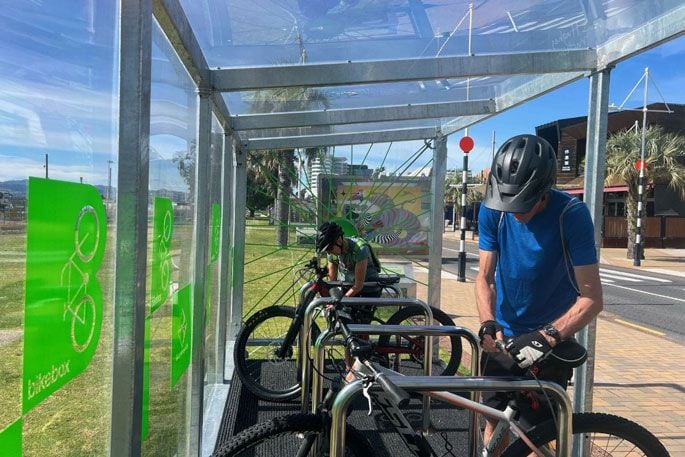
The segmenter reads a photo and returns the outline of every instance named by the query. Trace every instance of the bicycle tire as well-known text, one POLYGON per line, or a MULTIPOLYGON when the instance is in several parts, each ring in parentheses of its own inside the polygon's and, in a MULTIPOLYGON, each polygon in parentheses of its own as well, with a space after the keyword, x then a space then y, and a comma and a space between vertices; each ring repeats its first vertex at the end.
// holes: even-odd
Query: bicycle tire
MULTIPOLYGON (((447 364, 433 371, 434 375, 449 376, 454 375, 457 371, 461 362, 462 352, 462 345, 461 338, 456 336, 441 338, 441 343, 448 341, 450 354, 447 364)), ((391 325, 400 325, 405 321, 411 320, 412 322, 425 320, 424 308, 420 306, 408 306, 400 309, 387 320, 386 324, 391 325)), ((409 341, 405 337, 401 337, 401 344, 413 344, 412 357, 416 363, 411 367, 412 373, 407 374, 416 374, 416 368, 420 363, 422 366, 423 344, 417 345, 413 343, 423 341, 423 336, 409 341)), ((445 326, 455 326, 454 321, 443 311, 432 306, 431 308, 435 322, 445 326)), ((378 340, 378 347, 390 346, 390 338, 396 338, 389 335, 381 335, 378 340)), ((395 354, 396 358, 402 354, 395 354)), ((398 371, 402 372, 402 368, 398 371)))
MULTIPOLYGON (((291 323, 296 318, 296 309, 288 306, 276 305, 262 309, 247 320, 237 335, 234 350, 235 371, 246 388, 260 399, 276 402, 285 402, 294 400, 299 396, 301 388, 299 380, 300 374, 296 368, 296 353, 293 349, 287 358, 276 358, 274 352, 276 347, 280 345, 291 323), (248 347, 267 348, 263 352, 248 351, 248 347), (265 331, 268 335, 261 335, 259 331, 265 331), (268 341, 268 344, 259 343, 268 341)), ((312 342, 316 339, 321 331, 314 322, 312 330, 312 342)), ((295 340, 296 347, 299 342, 299 335, 295 340)))
MULTIPOLYGON (((600 413, 575 413, 573 417, 573 422, 572 426, 574 434, 586 433, 586 442, 592 442, 592 451, 588 455, 595 456, 617 457, 622 456, 669 457, 668 452, 659 440, 650 432, 643 427, 627 419, 615 415, 600 413), (598 439, 599 434, 605 435, 598 439)), ((533 428, 526 434, 537 447, 543 446, 556 440, 556 428, 553 421, 549 420, 533 428)), ((529 455, 531 451, 522 440, 518 439, 505 450, 502 457, 521 457, 529 455)))
MULTIPOLYGON (((295 454, 305 436, 318 435, 323 433, 325 425, 325 416, 318 414, 311 414, 299 413, 273 419, 269 421, 254 425, 233 436, 228 442, 213 453, 211 457, 238 457, 243 456, 266 457, 286 457, 295 454)), ((364 435, 348 424, 346 431, 346 456, 355 457, 368 457, 375 453, 364 435)))

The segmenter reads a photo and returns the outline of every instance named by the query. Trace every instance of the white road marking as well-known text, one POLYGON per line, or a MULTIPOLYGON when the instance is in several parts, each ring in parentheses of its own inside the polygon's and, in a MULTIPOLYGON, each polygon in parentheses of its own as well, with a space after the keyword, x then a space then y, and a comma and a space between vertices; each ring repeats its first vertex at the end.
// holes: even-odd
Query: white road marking
POLYGON ((606 284, 608 285, 619 288, 635 292, 651 295, 659 297, 677 301, 685 303, 685 299, 677 298, 645 291, 624 286, 613 284, 606 284))
POLYGON ((649 276, 640 275, 619 271, 600 268, 600 273, 604 272, 608 274, 609 272, 613 275, 626 276, 626 277, 637 278, 641 280, 651 280, 659 282, 667 283, 671 283, 672 281, 665 279, 657 278, 649 276))
POLYGON ((643 280, 630 278, 606 273, 600 271, 600 277, 605 278, 610 278, 618 280, 631 282, 635 282, 640 283, 638 282, 643 282, 643 280))

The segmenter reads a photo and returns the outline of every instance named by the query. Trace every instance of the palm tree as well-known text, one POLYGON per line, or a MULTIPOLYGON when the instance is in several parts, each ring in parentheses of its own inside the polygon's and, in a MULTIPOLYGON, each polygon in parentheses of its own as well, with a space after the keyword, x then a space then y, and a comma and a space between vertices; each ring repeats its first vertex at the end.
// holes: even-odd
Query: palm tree
MULTIPOLYGON (((294 111, 306 111, 317 109, 329 108, 328 100, 324 93, 318 90, 306 87, 287 87, 280 88, 257 90, 249 101, 251 113, 268 113, 294 111)), ((293 148, 275 151, 278 163, 278 184, 277 189, 275 218, 278 224, 276 232, 276 242, 278 246, 286 247, 288 243, 288 228, 290 205, 290 198, 293 194, 292 189, 293 179, 298 179, 295 167, 295 152, 293 148)), ((268 136, 292 136, 302 134, 302 128, 279 128, 277 134, 268 131, 268 136)), ((314 129, 308 128, 309 133, 314 129)))
MULTIPOLYGON (((636 222, 638 193, 638 181, 639 173, 635 166, 635 162, 640 159, 641 141, 641 132, 624 130, 610 136, 607 142, 606 151, 606 172, 605 183, 619 178, 628 184, 628 192, 625 200, 628 234, 628 243, 627 258, 633 258, 634 241, 637 226, 636 222)), ((685 199, 685 136, 667 132, 659 126, 652 126, 647 129, 646 136, 645 163, 646 161, 645 183, 665 184, 679 193, 685 199)))

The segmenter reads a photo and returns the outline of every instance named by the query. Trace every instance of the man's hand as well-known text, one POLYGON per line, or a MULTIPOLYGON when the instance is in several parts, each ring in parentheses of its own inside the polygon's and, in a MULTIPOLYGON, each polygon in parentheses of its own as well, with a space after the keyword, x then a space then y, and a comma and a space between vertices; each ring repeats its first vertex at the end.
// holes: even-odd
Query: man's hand
POLYGON ((478 334, 481 346, 485 352, 499 352, 499 349, 495 345, 495 339, 503 339, 502 326, 493 320, 488 320, 483 322, 479 331, 478 334))
POLYGON ((512 355, 520 368, 527 368, 548 355, 552 348, 545 336, 541 334, 539 330, 534 331, 514 338, 507 343, 506 348, 508 352, 512 355))

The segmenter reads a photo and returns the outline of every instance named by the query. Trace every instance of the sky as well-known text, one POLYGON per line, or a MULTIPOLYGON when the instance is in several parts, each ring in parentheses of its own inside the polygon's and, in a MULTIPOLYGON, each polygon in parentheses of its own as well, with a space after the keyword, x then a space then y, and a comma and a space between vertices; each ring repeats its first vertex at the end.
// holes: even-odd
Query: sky
MULTIPOLYGON (((470 128, 468 133, 474 140, 475 146, 469 157, 469 169, 477 171, 490 166, 492 151, 492 135, 495 130, 497 147, 512 136, 525 133, 535 133, 535 127, 560 119, 587 115, 589 95, 589 78, 584 78, 547 94, 492 117, 470 128)), ((609 104, 620 105, 643 75, 644 69, 648 67, 651 81, 648 92, 648 103, 662 102, 661 98, 654 86, 654 81, 668 103, 685 104, 685 35, 619 63, 611 72, 609 104)), ((461 168, 463 161, 458 142, 463 135, 463 131, 453 133, 448 138, 448 169, 461 168)), ((642 107, 643 91, 642 83, 625 104, 625 108, 642 107)))
MULTIPOLYGON (((118 165, 116 154, 118 101, 116 83, 117 65, 115 20, 103 20, 108 27, 96 28, 97 34, 91 36, 82 21, 89 15, 82 11, 83 18, 72 17, 71 12, 37 12, 27 7, 11 11, 17 21, 14 28, 0 29, 0 59, 3 63, 0 73, 0 181, 43 175, 46 152, 50 155, 50 174, 51 178, 106 184, 110 166, 115 177, 118 165), (79 43, 96 43, 79 53, 79 43), (34 33, 29 41, 25 38, 26 29, 34 33)), ((470 128, 469 133, 476 143, 470 156, 469 169, 477 171, 490 166, 493 130, 498 145, 511 136, 523 133, 534 133, 535 127, 562 118, 586 115, 588 102, 588 78, 573 83, 497 115, 470 128)), ((183 72, 165 62, 165 56, 174 52, 160 48, 167 43, 156 26, 153 30, 154 51, 153 73, 159 80, 173 83, 153 85, 152 118, 151 160, 170 161, 174 152, 184 149, 189 142, 179 136, 184 132, 191 138, 196 128, 184 118, 194 118, 195 108, 185 106, 194 95, 191 79, 183 72), (172 129, 175 135, 165 135, 172 129)), ((620 105, 648 66, 652 77, 668 102, 685 104, 685 37, 681 37, 621 62, 611 73, 610 103, 620 105)), ((335 148, 335 155, 351 158, 358 164, 365 155, 369 167, 377 167, 384 159, 387 172, 408 167, 410 172, 428 165, 429 151, 408 166, 413 153, 422 149, 424 141, 395 143, 388 152, 388 144, 362 145, 335 148)), ((448 169, 461 168, 463 155, 457 145, 463 130, 448 136, 448 169)), ((625 106, 637 107, 642 104, 639 89, 625 106)), ((116 14, 114 4, 103 3, 108 9, 104 14, 110 19, 116 14)), ((650 102, 661 101, 657 91, 650 87, 650 102)), ((159 181, 158 186, 170 186, 168 181, 159 181)))

